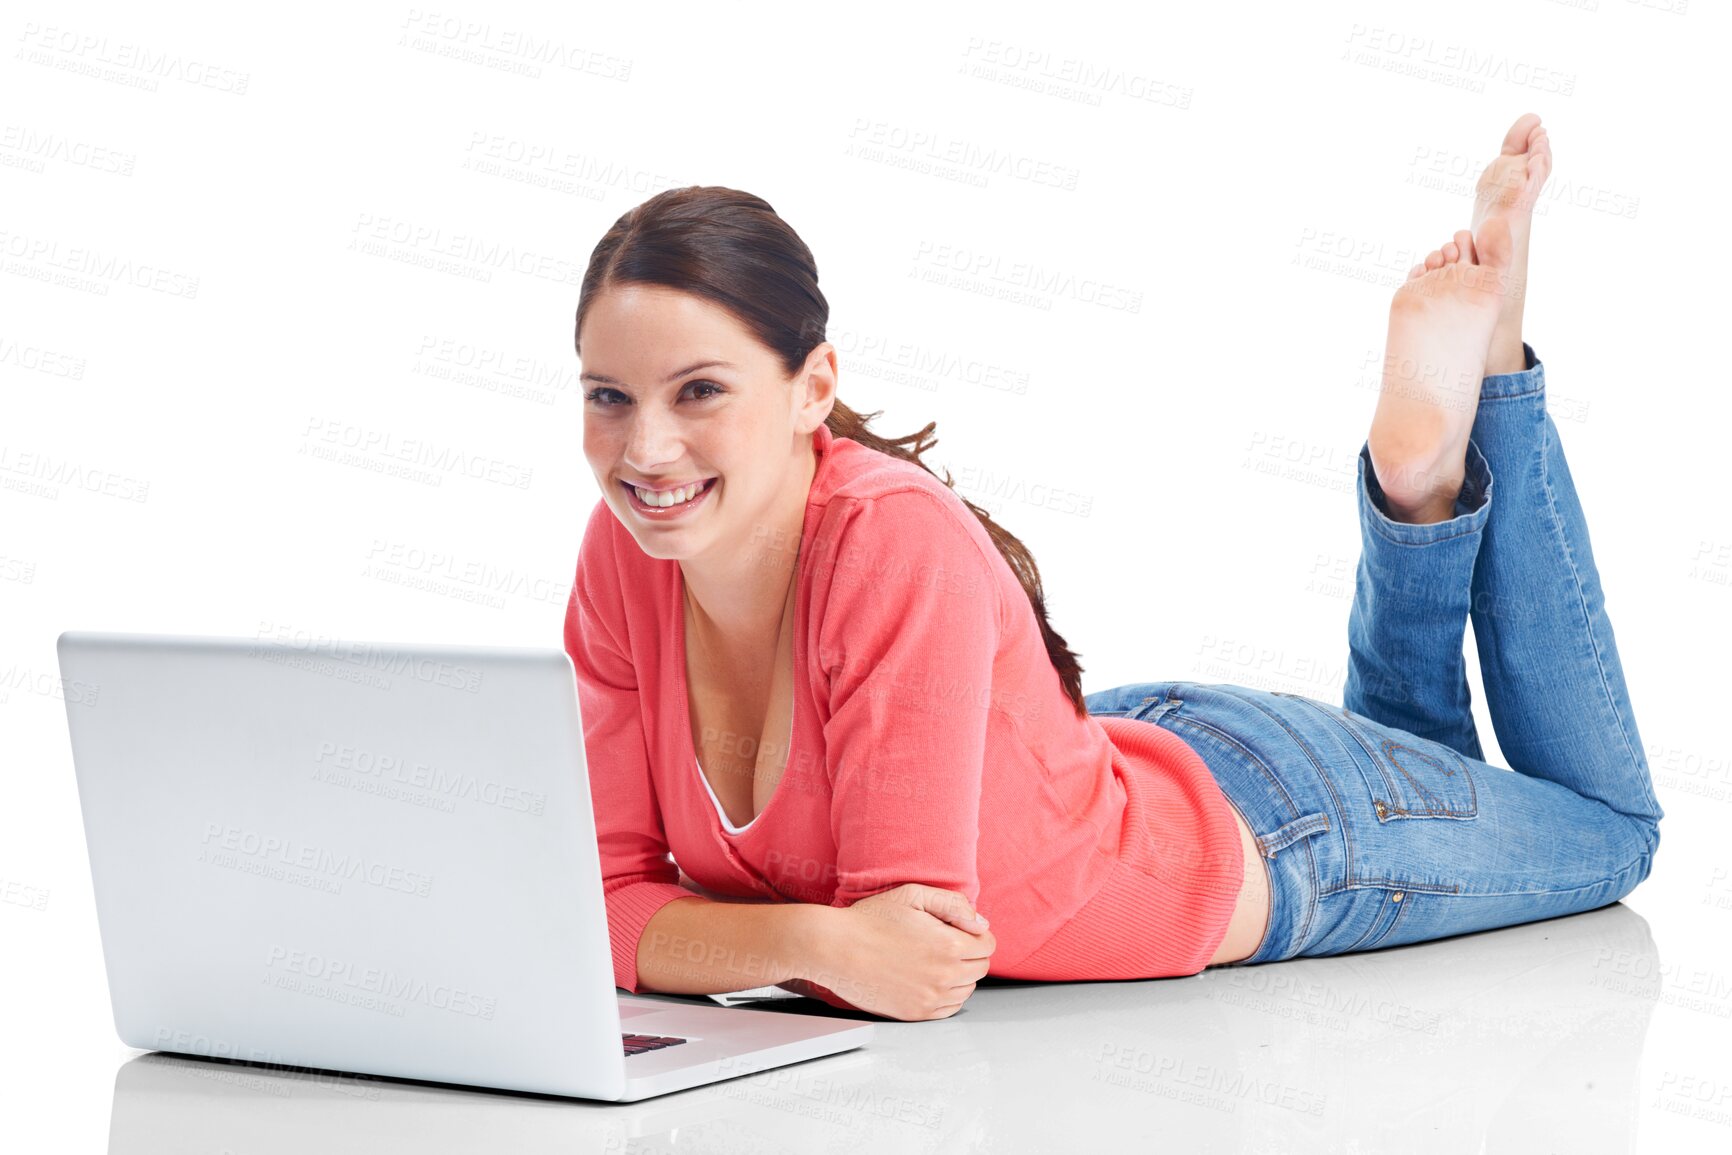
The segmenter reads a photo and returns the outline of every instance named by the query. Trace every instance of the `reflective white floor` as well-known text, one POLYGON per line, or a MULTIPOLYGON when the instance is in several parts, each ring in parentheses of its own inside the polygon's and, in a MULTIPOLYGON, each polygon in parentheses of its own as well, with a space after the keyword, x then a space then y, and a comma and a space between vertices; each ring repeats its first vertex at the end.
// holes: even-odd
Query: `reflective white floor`
MULTIPOLYGON (((1124 983, 999 985, 980 990, 960 1016, 927 1024, 882 1023, 874 1045, 849 1053, 636 1104, 608 1105, 186 1059, 130 1051, 115 1042, 103 1015, 75 1014, 61 1030, 52 1023, 73 1000, 25 1001, 8 1022, 33 1028, 24 1039, 9 1029, 3 1090, 9 1137, 24 1149, 135 1152, 619 1152, 1046 1151, 1078 1149, 1085 1141, 1147 1141, 1169 1151, 1708 1151, 1732 1136, 1732 1097, 1703 1068, 1721 1062, 1732 1035, 1732 995, 1719 960, 1662 957, 1644 917, 1622 904, 1580 916, 1363 954, 1212 971, 1187 979, 1124 983)), ((1695 931, 1718 936, 1728 912, 1704 909, 1695 931)))

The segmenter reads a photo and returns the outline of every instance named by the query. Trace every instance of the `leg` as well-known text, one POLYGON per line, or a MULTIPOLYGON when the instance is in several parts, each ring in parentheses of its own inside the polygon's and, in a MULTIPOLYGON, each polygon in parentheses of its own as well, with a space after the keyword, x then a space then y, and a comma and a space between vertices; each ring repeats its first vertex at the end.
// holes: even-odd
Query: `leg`
POLYGON ((1484 757, 1471 712, 1471 697, 1465 671, 1464 632, 1472 601, 1475 564, 1490 513, 1491 472, 1479 449, 1469 442, 1466 475, 1453 519, 1433 524, 1408 524, 1391 518, 1366 445, 1360 450, 1358 496, 1362 547, 1348 624, 1349 652, 1343 702, 1348 710, 1420 737, 1438 741, 1473 759, 1484 757))
POLYGON ((1462 635, 1473 602, 1476 560, 1491 513, 1488 503, 1497 462, 1488 462, 1472 438, 1483 393, 1522 391, 1507 380, 1524 348, 1520 338, 1531 208, 1550 169, 1550 144, 1536 114, 1517 119, 1476 187, 1475 231, 1463 230, 1415 267, 1392 301, 1382 391, 1357 467, 1362 548, 1349 624, 1350 655, 1344 697, 1348 709, 1477 758, 1483 756, 1472 718, 1462 635))
POLYGON ((1362 551, 1349 626, 1350 651, 1344 706, 1372 720, 1449 746, 1472 759, 1483 758, 1472 720, 1462 644, 1464 619, 1471 615, 1490 714, 1506 761, 1514 771, 1548 780, 1654 827, 1663 817, 1639 735, 1583 512, 1555 425, 1546 410, 1544 367, 1524 343, 1525 371, 1485 377, 1468 452, 1467 478, 1450 521, 1413 525, 1391 519, 1366 450, 1359 456, 1362 551))
POLYGON ((1267 934, 1245 964, 1356 952, 1453 936, 1592 910, 1616 902, 1649 876, 1654 853, 1653 826, 1548 779, 1512 772, 1351 712, 1301 696, 1224 684, 1149 683, 1106 692, 1100 704, 1171 730, 1196 751, 1249 823, 1272 882, 1267 934))
POLYGON ((1359 454, 1357 487, 1362 549, 1349 621, 1349 659, 1343 700, 1350 710, 1422 738, 1438 741, 1474 759, 1483 755, 1474 727, 1463 649, 1477 556, 1491 512, 1493 469, 1471 437, 1489 346, 1503 306, 1513 248, 1508 223, 1500 217, 1489 222, 1479 245, 1466 230, 1413 271, 1392 302, 1383 386, 1370 433, 1359 454))
POLYGON ((1358 466, 1363 549, 1349 625, 1350 658, 1344 700, 1348 710, 1480 758, 1460 642, 1464 610, 1471 615, 1495 729, 1512 769, 1551 781, 1652 825, 1662 817, 1636 728, 1582 513, 1555 426, 1545 409, 1544 369, 1519 337, 1531 206, 1551 166, 1550 144, 1536 116, 1518 118, 1478 185, 1475 220, 1480 236, 1464 232, 1413 270, 1392 306, 1384 391, 1358 466))
POLYGON ((1555 424, 1547 411, 1544 369, 1526 344, 1527 370, 1487 379, 1472 437, 1497 480, 1473 575, 1471 612, 1488 707, 1505 761, 1515 771, 1552 781, 1625 815, 1656 825, 1662 816, 1636 724, 1583 513, 1555 424))
POLYGON ((1487 519, 1493 467, 1471 439, 1482 393, 1515 392, 1501 378, 1522 368, 1521 323, 1532 207, 1551 167, 1550 144, 1536 114, 1518 117, 1476 186, 1474 230, 1461 232, 1413 268, 1391 305, 1383 384, 1369 437, 1360 452, 1358 494, 1362 549, 1349 625, 1350 658, 1343 700, 1350 710, 1479 758, 1483 753, 1474 727, 1462 642, 1473 595, 1473 573, 1487 519))

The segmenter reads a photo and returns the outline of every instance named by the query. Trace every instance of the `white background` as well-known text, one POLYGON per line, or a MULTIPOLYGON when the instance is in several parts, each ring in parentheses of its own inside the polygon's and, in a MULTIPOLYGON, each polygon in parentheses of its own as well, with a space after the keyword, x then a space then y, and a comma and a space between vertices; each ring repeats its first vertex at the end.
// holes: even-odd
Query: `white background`
POLYGON ((558 646, 565 595, 596 486, 583 458, 571 321, 588 252, 616 217, 666 186, 718 183, 763 195, 814 249, 841 353, 841 397, 895 435, 938 421, 932 461, 1029 545, 1041 566, 1054 625, 1083 656, 1086 690, 1168 677, 1234 682, 1339 701, 1357 537, 1353 465, 1372 410, 1390 293, 1409 267, 1468 223, 1472 182, 1521 112, 1543 115, 1556 155, 1534 230, 1526 335, 1544 362, 1667 821, 1655 873, 1627 902, 1654 926, 1669 977, 1642 1062, 1642 1145, 1671 1150, 1726 1141, 1732 1011, 1732 742, 1725 709, 1732 600, 1732 518, 1725 510, 1725 10, 1698 0, 1465 0, 1448 4, 871 6, 741 4, 206 7, 72 3, 8 5, 0 29, 0 901, 0 1116, 6 1128, 53 1121, 55 1147, 101 1150, 113 1068, 130 1053, 113 1038, 54 649, 60 630, 92 629, 558 646), (419 479, 382 473, 385 452, 331 461, 332 438, 452 448, 525 486, 435 470, 419 479), (1677 1093, 1680 1071, 1721 1089, 1720 1114, 1677 1093), (572 66, 528 60, 525 37, 557 43, 572 66), (1048 283, 1006 300, 1017 266, 1035 266, 1048 283), (1120 80, 1060 85, 1066 67, 1120 80))

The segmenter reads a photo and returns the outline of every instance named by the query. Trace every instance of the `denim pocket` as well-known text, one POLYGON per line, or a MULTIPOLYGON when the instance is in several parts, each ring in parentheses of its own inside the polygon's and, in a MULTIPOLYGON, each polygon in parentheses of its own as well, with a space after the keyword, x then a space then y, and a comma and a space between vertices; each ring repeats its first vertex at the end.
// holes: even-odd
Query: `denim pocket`
POLYGON ((1442 743, 1423 739, 1340 707, 1327 706, 1299 695, 1276 692, 1278 696, 1305 704, 1330 719, 1349 739, 1365 752, 1378 774, 1382 790, 1374 782, 1372 804, 1380 821, 1421 818, 1474 819, 1477 815, 1477 792, 1471 772, 1458 753, 1442 743))

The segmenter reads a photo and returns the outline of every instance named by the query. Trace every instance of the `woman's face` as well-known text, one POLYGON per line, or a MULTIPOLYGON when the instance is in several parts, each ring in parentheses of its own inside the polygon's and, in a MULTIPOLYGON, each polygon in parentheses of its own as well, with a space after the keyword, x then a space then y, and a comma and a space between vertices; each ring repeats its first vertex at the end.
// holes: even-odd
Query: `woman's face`
POLYGON ((700 297, 660 286, 622 285, 603 290, 592 300, 579 335, 582 362, 584 453, 609 506, 649 557, 685 560, 738 548, 783 525, 790 505, 805 500, 795 489, 806 481, 801 454, 810 452, 808 436, 829 413, 835 374, 834 348, 821 343, 793 382, 784 374, 779 359, 730 313, 700 297), (653 503, 676 502, 667 506, 647 504, 632 485, 658 492, 653 503))

